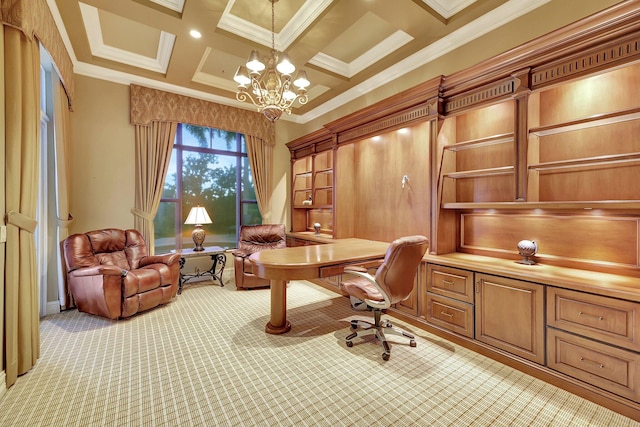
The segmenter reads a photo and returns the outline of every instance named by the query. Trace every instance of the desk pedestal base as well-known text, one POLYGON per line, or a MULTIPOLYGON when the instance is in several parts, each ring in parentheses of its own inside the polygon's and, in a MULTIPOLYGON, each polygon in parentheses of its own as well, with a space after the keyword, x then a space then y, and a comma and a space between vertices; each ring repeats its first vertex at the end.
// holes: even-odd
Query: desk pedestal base
POLYGON ((286 281, 272 279, 270 291, 271 295, 271 316, 270 320, 265 327, 265 332, 272 334, 282 334, 288 332, 291 328, 291 324, 286 318, 286 281))

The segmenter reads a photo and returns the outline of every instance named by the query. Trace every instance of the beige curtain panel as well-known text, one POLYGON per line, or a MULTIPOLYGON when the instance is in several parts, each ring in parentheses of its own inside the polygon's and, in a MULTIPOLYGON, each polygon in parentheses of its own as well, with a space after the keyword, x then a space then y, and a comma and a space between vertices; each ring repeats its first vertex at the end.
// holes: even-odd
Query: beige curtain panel
POLYGON ((164 182, 168 169, 173 145, 177 128, 177 123, 171 122, 152 122, 151 126, 135 125, 135 134, 136 175, 135 184, 135 207, 132 211, 134 215, 134 227, 143 235, 152 256, 155 251, 155 240, 153 220, 157 212, 164 187, 164 182))
POLYGON ((252 172, 258 207, 261 214, 263 223, 270 223, 271 219, 271 203, 273 175, 273 154, 274 144, 269 144, 262 140, 249 134, 246 138, 249 163, 252 172))
POLYGON ((4 354, 7 386, 13 385, 19 375, 24 374, 34 366, 40 353, 38 295, 34 232, 37 224, 35 220, 38 188, 39 140, 39 47, 37 42, 15 28, 4 26, 3 54, 5 98, 5 133, 4 137, 6 178, 5 206, 7 225, 7 236, 5 260, 4 306, 5 330, 4 354))

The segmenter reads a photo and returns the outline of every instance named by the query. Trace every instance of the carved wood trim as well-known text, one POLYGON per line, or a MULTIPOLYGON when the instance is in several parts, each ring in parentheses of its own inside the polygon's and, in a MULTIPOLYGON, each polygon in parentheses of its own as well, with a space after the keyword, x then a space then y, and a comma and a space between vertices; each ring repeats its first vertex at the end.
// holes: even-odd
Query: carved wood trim
POLYGON ((535 68, 532 72, 531 77, 531 85, 535 89, 585 75, 603 69, 608 69, 614 66, 640 59, 640 34, 634 34, 630 36, 611 44, 587 51, 571 57, 535 68))
POLYGON ((336 140, 335 135, 330 132, 326 129, 319 129, 319 130, 303 136, 287 143, 286 146, 290 149, 291 160, 295 160, 302 157, 315 153, 328 150, 336 146, 336 140))
POLYGON ((496 82, 492 84, 480 87, 449 98, 445 100, 444 111, 445 115, 451 115, 470 108, 475 108, 480 105, 496 101, 510 97, 515 92, 516 86, 516 79, 510 78, 496 82))
POLYGON ((416 122, 425 120, 437 114, 437 101, 432 101, 417 106, 404 111, 399 112, 345 131, 338 134, 337 139, 338 144, 342 144, 355 141, 371 135, 377 134, 395 129, 400 127, 404 127, 416 122))

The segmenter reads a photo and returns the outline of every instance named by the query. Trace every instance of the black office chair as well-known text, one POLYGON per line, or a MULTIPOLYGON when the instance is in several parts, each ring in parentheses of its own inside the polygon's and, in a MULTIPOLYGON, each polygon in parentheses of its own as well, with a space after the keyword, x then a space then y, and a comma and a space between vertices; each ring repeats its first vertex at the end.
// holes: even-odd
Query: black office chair
POLYGON ((346 267, 344 271, 359 276, 340 283, 340 288, 350 295, 365 302, 373 311, 374 323, 361 320, 351 320, 351 329, 355 331, 346 337, 346 346, 353 347, 353 337, 375 334, 376 338, 382 343, 384 350, 382 357, 385 361, 389 359, 391 349, 384 334, 388 333, 409 338, 411 348, 416 346, 415 337, 407 332, 395 327, 387 320, 381 320, 382 310, 408 298, 413 290, 416 273, 419 265, 428 248, 429 242, 426 237, 417 235, 399 238, 391 243, 385 255, 383 262, 377 269, 374 275, 369 274, 366 269, 359 267, 346 267))

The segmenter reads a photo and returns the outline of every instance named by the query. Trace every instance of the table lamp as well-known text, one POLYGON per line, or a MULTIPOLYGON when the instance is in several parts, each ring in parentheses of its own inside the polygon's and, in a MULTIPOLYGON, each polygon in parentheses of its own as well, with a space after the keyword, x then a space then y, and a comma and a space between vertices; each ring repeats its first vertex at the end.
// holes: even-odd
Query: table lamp
POLYGON ((212 223, 212 221, 204 207, 199 205, 195 207, 192 207, 186 219, 185 224, 190 225, 196 225, 192 233, 192 238, 194 242, 195 246, 192 251, 202 251, 205 249, 202 245, 205 239, 205 232, 203 228, 202 229, 202 224, 208 224, 212 223))

